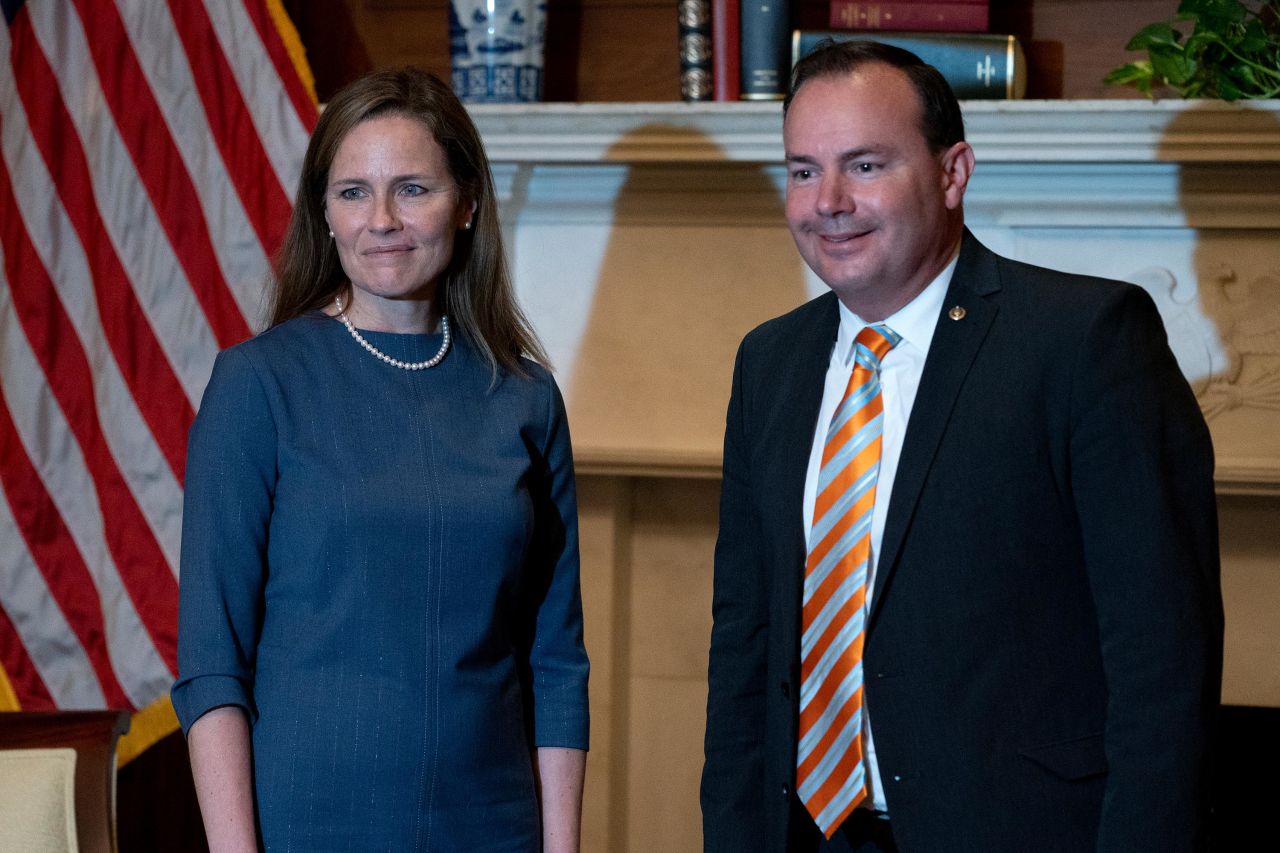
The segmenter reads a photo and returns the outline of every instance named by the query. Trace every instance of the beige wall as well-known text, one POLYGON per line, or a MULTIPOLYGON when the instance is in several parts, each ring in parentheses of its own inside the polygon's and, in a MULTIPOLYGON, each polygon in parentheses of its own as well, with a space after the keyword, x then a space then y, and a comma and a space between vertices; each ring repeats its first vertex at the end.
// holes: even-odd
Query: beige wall
POLYGON ((711 561, 715 538, 719 483, 713 480, 587 476, 579 479, 586 638, 593 665, 591 687, 593 729, 584 820, 584 849, 606 851, 679 851, 700 849, 698 791, 706 697, 706 664, 711 612, 711 561))

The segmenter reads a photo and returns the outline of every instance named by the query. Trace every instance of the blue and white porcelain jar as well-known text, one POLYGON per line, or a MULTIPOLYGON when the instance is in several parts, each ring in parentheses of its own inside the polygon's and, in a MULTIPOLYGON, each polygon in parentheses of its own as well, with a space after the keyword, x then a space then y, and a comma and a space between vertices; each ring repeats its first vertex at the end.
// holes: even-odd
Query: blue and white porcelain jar
POLYGON ((452 86, 459 98, 466 103, 535 102, 541 100, 546 11, 546 0, 450 0, 450 49, 452 64, 452 86))

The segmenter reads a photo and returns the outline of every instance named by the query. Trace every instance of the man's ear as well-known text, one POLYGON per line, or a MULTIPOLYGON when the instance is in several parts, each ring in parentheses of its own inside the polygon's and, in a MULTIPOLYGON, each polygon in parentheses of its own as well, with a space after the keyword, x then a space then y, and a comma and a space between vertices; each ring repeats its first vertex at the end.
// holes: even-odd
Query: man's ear
POLYGON ((946 207, 950 210, 955 210, 961 207, 968 182, 975 168, 975 158, 972 148, 967 142, 962 141, 954 144, 941 155, 941 164, 942 186, 946 207))

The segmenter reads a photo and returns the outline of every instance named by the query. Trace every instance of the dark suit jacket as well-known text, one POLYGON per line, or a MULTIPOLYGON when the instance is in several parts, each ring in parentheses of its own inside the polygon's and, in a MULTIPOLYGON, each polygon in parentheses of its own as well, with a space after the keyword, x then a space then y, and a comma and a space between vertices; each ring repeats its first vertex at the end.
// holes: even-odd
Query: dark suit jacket
MULTIPOLYGON (((1211 720, 1219 698, 1222 628, 1212 451, 1207 427, 1170 351, 1155 305, 1139 287, 1034 268, 995 255, 966 233, 912 410, 886 522, 865 646, 865 693, 895 835, 903 853, 1001 853, 1184 851, 1203 849, 1211 720), (946 314, 957 304, 966 311, 958 322, 946 314)), ((739 349, 727 421, 720 531, 716 551, 705 768, 701 787, 707 851, 777 851, 800 848, 790 814, 797 732, 798 640, 805 546, 801 506, 806 467, 838 318, 836 297, 829 293, 752 331, 739 349)))

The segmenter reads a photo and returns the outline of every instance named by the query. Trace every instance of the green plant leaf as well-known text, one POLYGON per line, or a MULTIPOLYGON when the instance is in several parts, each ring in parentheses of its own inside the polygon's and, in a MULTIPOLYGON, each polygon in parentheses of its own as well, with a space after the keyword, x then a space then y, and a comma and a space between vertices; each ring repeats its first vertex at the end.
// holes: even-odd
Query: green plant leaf
POLYGON ((1249 22, 1245 29, 1243 36, 1238 43, 1239 50, 1244 53, 1264 53, 1269 43, 1268 35, 1260 20, 1255 19, 1249 22))
POLYGON ((1231 80, 1238 82, 1243 90, 1261 89, 1257 76, 1252 66, 1246 63, 1237 61, 1229 67, 1227 76, 1231 80))
POLYGON ((1184 97, 1218 97, 1228 100, 1251 97, 1280 97, 1280 0, 1180 0, 1173 21, 1154 23, 1142 28, 1126 45, 1127 50, 1147 51, 1147 59, 1113 69, 1104 79, 1108 84, 1129 85, 1149 95, 1155 86, 1168 84, 1184 97), (1174 21, 1189 21, 1192 25, 1179 30, 1174 21))
POLYGON ((1111 85, 1134 85, 1141 80, 1151 81, 1152 73, 1151 63, 1145 59, 1137 62, 1131 63, 1112 69, 1103 79, 1103 83, 1111 85))
POLYGON ((1183 48, 1189 55, 1201 55, 1213 46, 1218 46, 1223 44, 1223 40, 1217 33, 1209 32, 1196 31, 1188 39, 1183 48))
POLYGON ((1234 6, 1239 4, 1234 0, 1181 0, 1177 8, 1177 15, 1202 15, 1207 14, 1211 15, 1225 6, 1234 6))
POLYGON ((1196 20, 1197 24, 1221 32, 1233 24, 1239 23, 1245 19, 1248 10, 1237 0, 1182 0, 1175 15, 1182 20, 1196 20))
POLYGON ((1126 45, 1125 50, 1148 50, 1154 47, 1165 45, 1178 45, 1183 35, 1166 22, 1158 22, 1147 25, 1134 35, 1126 45))
POLYGON ((1154 73, 1157 77, 1162 78, 1175 87, 1185 84, 1194 71, 1195 65, 1182 50, 1158 49, 1153 48, 1149 52, 1154 73))
POLYGON ((1219 79, 1216 91, 1219 98, 1228 101, 1232 101, 1239 100, 1245 96, 1241 89, 1236 86, 1229 78, 1225 77, 1219 79))

